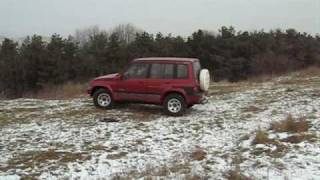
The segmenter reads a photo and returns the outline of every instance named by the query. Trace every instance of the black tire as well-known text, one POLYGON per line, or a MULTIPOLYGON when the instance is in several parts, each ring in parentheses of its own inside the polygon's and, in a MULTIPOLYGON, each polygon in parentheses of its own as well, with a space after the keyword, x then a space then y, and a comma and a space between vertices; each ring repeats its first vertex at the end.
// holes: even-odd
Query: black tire
POLYGON ((177 94, 170 94, 166 96, 163 104, 164 110, 164 111, 167 115, 174 116, 182 116, 185 112, 187 106, 185 100, 181 95, 177 94), (170 103, 171 105, 168 104, 170 103), (175 104, 176 106, 173 105, 175 104), (179 105, 180 103, 180 107, 179 105))
POLYGON ((114 101, 110 92, 105 89, 99 89, 95 91, 93 95, 93 102, 96 107, 104 109, 111 109, 113 107, 114 103, 114 101))

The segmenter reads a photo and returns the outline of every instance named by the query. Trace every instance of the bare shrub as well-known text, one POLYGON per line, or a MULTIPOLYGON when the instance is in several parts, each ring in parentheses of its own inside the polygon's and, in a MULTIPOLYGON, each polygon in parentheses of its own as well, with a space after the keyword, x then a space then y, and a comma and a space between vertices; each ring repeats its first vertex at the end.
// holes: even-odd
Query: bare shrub
POLYGON ((256 133, 256 135, 252 143, 255 144, 266 144, 270 143, 271 140, 268 138, 268 135, 266 131, 258 130, 256 133))
POLYGON ((297 133, 304 132, 308 131, 309 127, 309 122, 304 118, 294 119, 292 115, 290 113, 285 120, 279 122, 275 122, 271 124, 271 128, 270 129, 275 131, 278 132, 286 132, 297 133))

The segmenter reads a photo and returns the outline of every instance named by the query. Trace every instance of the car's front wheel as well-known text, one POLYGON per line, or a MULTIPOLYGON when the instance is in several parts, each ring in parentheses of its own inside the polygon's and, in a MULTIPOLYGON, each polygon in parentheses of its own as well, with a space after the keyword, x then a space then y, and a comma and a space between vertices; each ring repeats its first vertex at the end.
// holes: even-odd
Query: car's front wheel
POLYGON ((101 108, 106 109, 110 109, 113 105, 113 99, 111 95, 107 90, 103 89, 100 89, 95 92, 94 91, 93 97, 93 101, 95 106, 101 108))
POLYGON ((173 116, 182 116, 184 114, 186 107, 186 103, 184 99, 181 95, 177 94, 170 94, 165 98, 164 103, 164 110, 166 114, 173 116))

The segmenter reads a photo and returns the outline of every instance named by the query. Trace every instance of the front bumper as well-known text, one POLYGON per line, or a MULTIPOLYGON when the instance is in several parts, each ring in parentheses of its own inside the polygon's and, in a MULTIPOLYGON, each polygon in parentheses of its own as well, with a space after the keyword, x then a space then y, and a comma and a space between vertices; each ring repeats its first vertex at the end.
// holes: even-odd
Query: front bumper
POLYGON ((90 86, 89 89, 88 87, 86 91, 87 93, 87 94, 91 96, 92 94, 92 88, 90 86))

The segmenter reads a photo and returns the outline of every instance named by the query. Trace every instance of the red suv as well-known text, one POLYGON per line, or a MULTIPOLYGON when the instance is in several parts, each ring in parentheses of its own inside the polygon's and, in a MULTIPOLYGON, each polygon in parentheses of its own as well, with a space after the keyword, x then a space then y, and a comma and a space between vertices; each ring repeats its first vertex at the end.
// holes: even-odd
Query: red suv
POLYGON ((184 114, 185 109, 201 102, 204 94, 208 89, 210 80, 209 72, 205 69, 201 69, 200 63, 198 59, 190 58, 166 58, 158 57, 156 58, 141 58, 133 60, 125 71, 121 73, 111 74, 104 76, 98 77, 91 81, 88 92, 93 98, 94 105, 101 108, 109 109, 117 102, 124 102, 124 101, 163 105, 165 112, 170 115, 177 116, 184 114))

